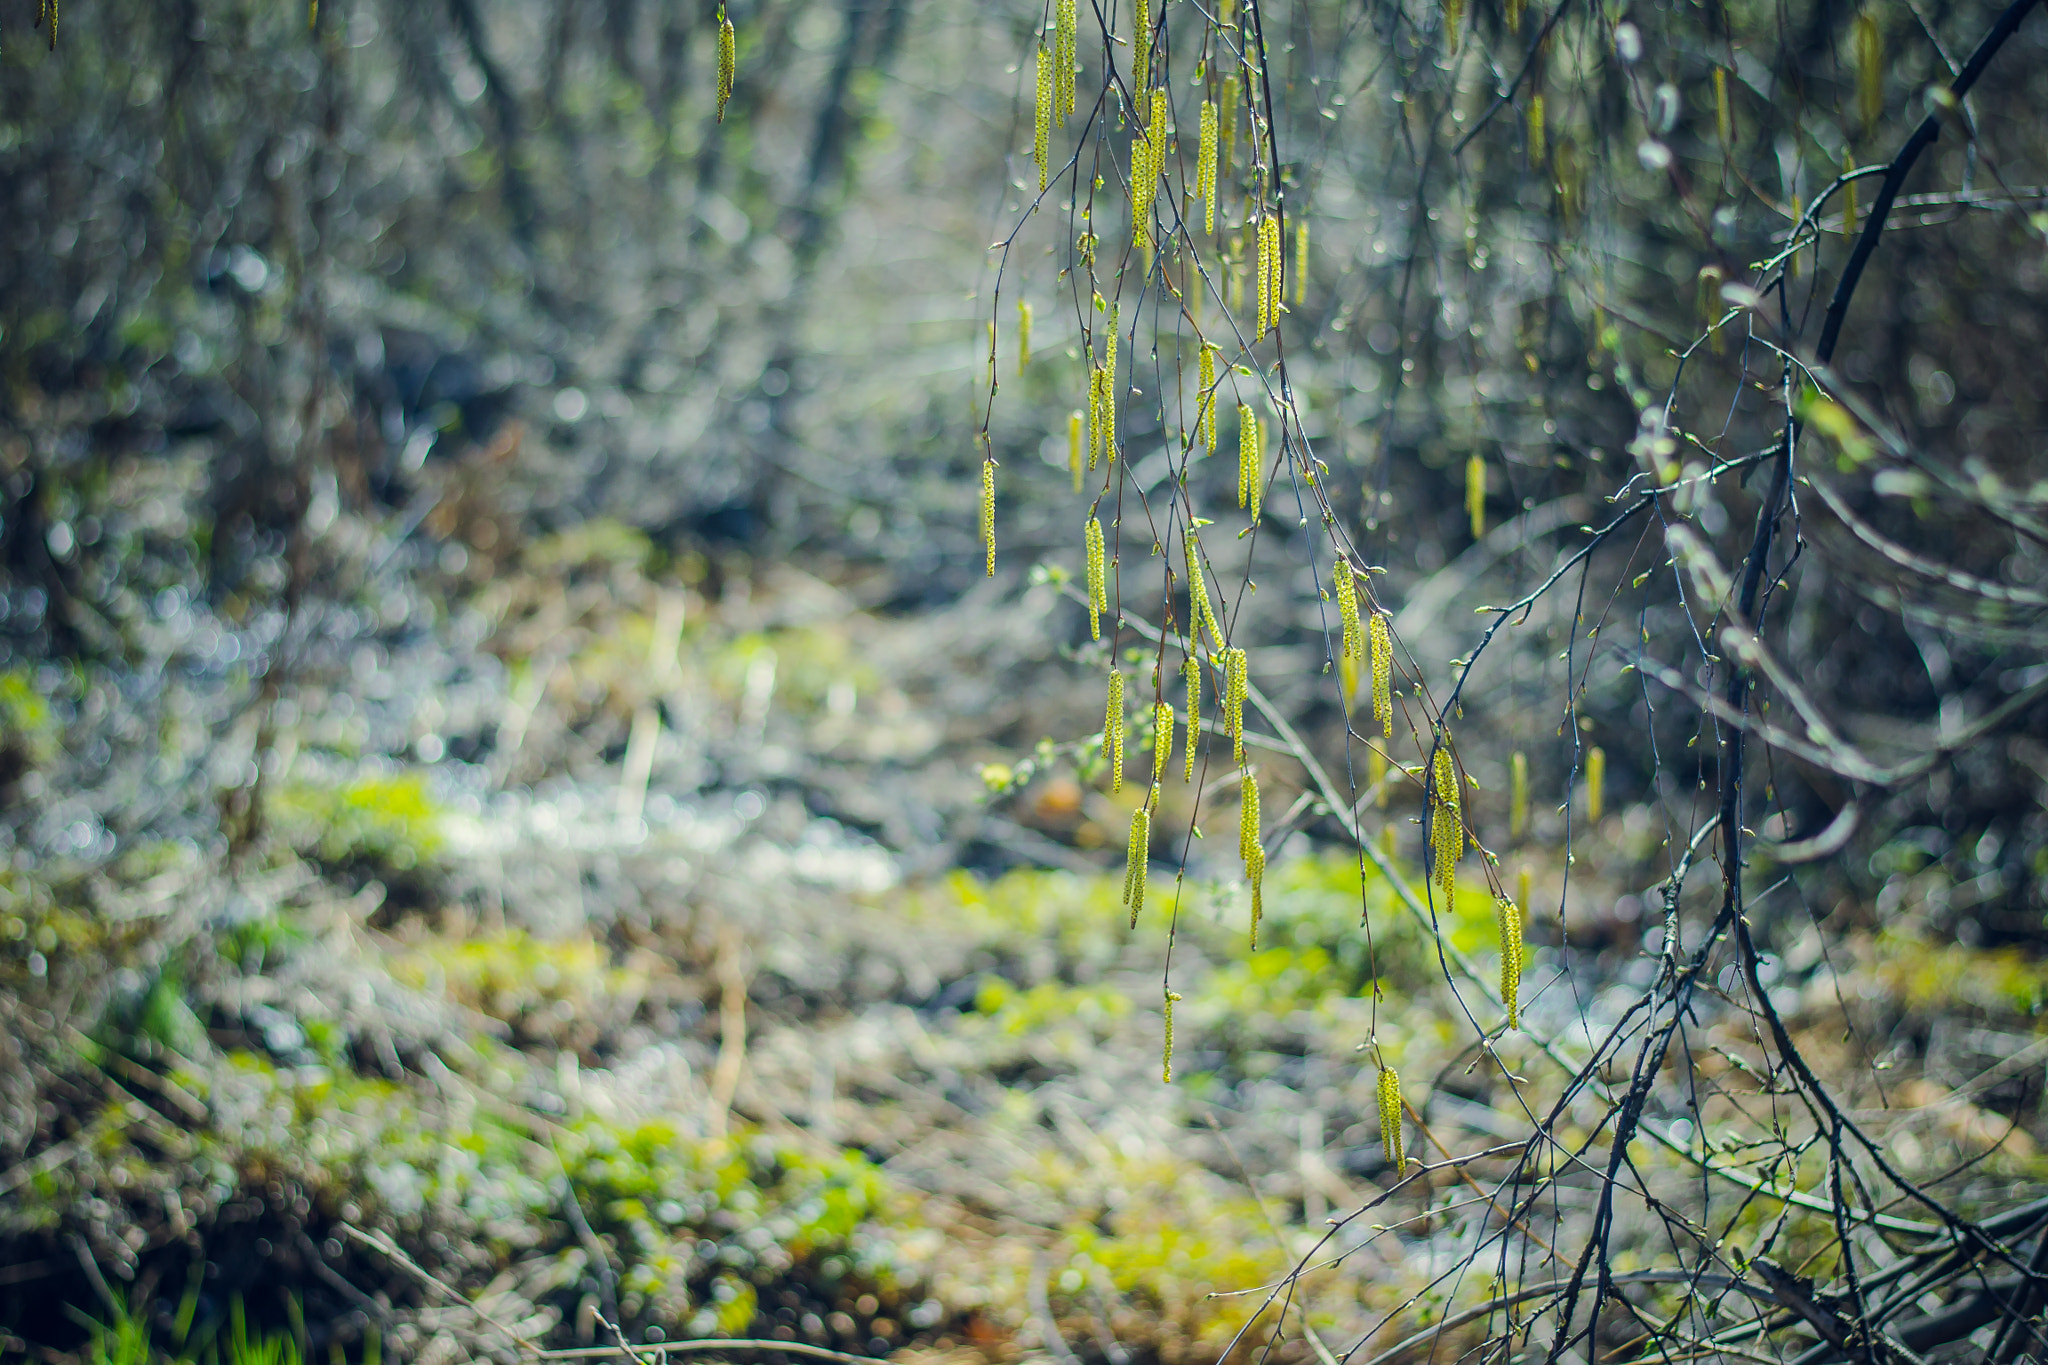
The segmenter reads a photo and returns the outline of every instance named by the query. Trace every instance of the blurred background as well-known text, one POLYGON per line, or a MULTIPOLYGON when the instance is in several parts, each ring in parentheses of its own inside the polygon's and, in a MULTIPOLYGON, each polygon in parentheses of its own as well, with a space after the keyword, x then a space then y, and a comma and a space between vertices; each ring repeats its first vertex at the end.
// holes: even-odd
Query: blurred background
MULTIPOLYGON (((1181 1362, 1272 1348, 1294 1360, 1445 1358, 1511 1325, 1506 1308, 1446 1325, 1489 1218, 1456 1166, 1403 1186, 1381 1143, 1372 1059, 1399 1061, 1424 1160, 1516 1142, 1551 1102, 1596 1135, 1612 1092, 1560 1098, 1542 1044, 1591 1052, 1721 898, 1704 824, 1719 802, 1717 566, 1741 565, 1785 423, 1880 172, 2002 11, 1990 6, 1292 4, 1264 12, 1277 178, 1308 227, 1281 333, 1301 440, 1417 675, 1459 693, 1468 808, 1503 886, 1528 886, 1524 1029, 1487 1038, 1438 943, 1497 972, 1494 905, 1479 876, 1422 929, 1303 761, 1334 771, 1401 877, 1424 884, 1416 790, 1370 791, 1333 672, 1316 508, 1273 491, 1255 540, 1216 527, 1217 587, 1288 740, 1260 751, 1270 872, 1262 949, 1249 953, 1231 780, 1169 795, 1136 928, 1115 893, 1136 791, 1112 796, 1101 769, 1103 660, 1074 589, 1088 504, 1069 484, 1067 414, 1082 402, 1097 288, 1137 318, 1118 492, 1182 487, 1226 507, 1229 458, 1181 463, 1173 310, 1140 257, 1076 266, 1077 207, 1130 143, 1113 97, 1058 133, 1051 193, 1033 201, 1031 53, 1048 13, 949 0, 502 0, 108 3, 0 4, 0 1352, 53 1361, 456 1359, 719 1335, 913 1359, 1181 1362), (1000 460, 997 568, 986 576, 975 511, 984 452, 1000 460), (721 123, 714 116, 720 14, 735 24, 740 74, 721 123), (1551 583, 1463 672, 1501 605, 1551 583), (1281 1304, 1259 1291, 1306 1257, 1320 1268, 1281 1304), (1638 519, 1578 557, 1595 529, 1663 485, 1638 519), (1509 821, 1515 756, 1529 771, 1528 819, 1509 821)), ((1768 575, 1770 736, 1751 743, 1752 921, 1802 1048, 1900 1165, 1975 1216, 2047 1194, 2048 972, 2048 495, 2038 358, 2048 344, 2048 15, 2027 15, 1908 177, 1848 315, 1768 575)), ((1614 1266, 1833 1265, 1823 1152, 1786 1135, 1773 1057, 1725 971, 1657 1119, 1717 1250, 1677 1253, 1651 1210, 1614 1235, 1614 1266), (1713 1149, 1750 1184, 1712 1195, 1682 1152, 1713 1149), (1772 1183, 1821 1192, 1820 1207, 1740 1197, 1772 1183)), ((1193 159, 1195 57, 1161 47, 1186 156, 1193 159)), ((1583 1236, 1591 1180, 1545 1206, 1547 1237, 1583 1236)), ((1102 36, 1082 24, 1083 99, 1103 90, 1102 36)), ((1215 239, 1224 266, 1246 257, 1235 208, 1215 239)), ((1158 533, 1127 513, 1127 566, 1158 533)), ((1599 1340, 1632 1359, 1626 1313, 1599 1340)))

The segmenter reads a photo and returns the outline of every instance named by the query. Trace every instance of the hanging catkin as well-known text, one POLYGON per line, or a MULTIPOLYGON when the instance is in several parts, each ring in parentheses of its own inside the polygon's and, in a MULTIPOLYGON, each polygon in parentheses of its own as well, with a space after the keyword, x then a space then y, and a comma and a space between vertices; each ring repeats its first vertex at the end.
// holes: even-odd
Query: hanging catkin
POLYGON ((1055 91, 1056 113, 1063 127, 1067 117, 1075 113, 1076 104, 1077 28, 1077 0, 1056 0, 1055 67, 1056 86, 1055 91))
POLYGON ((1132 67, 1131 90, 1141 98, 1149 85, 1152 24, 1148 0, 1134 0, 1134 32, 1132 46, 1132 67))
POLYGON ((1241 509, 1251 507, 1258 495, 1261 471, 1260 466, 1260 444, 1258 420, 1250 406, 1241 403, 1238 408, 1239 426, 1239 462, 1238 503, 1241 509))
POLYGON ((1545 103, 1543 94, 1538 91, 1532 94, 1527 118, 1528 130, 1528 152, 1531 169, 1541 169, 1547 157, 1546 138, 1545 103))
POLYGON ((1240 854, 1250 891, 1251 905, 1250 928, 1250 947, 1256 951, 1263 911, 1262 888, 1265 857, 1261 835, 1260 792, 1255 774, 1248 770, 1243 773, 1240 812, 1240 854))
POLYGON ((717 121, 722 123, 726 106, 732 95, 736 76, 736 35, 734 27, 721 5, 718 18, 717 121))
POLYGON ((1078 409, 1068 416, 1068 460, 1073 492, 1078 495, 1082 487, 1082 472, 1083 414, 1078 409))
POLYGON ((1525 952, 1522 913, 1517 903, 1503 895, 1496 895, 1497 922, 1500 940, 1501 974, 1500 989, 1506 1011, 1508 1028, 1516 1028, 1519 1023, 1519 986, 1523 969, 1525 952))
POLYGON ((1464 4, 1462 0, 1443 0, 1444 27, 1447 49, 1450 54, 1455 54, 1458 49, 1464 4))
POLYGON ((1214 235, 1215 226, 1218 171, 1218 128, 1216 107, 1210 100, 1204 100, 1200 106, 1199 121, 1199 141, 1196 195, 1204 205, 1205 215, 1204 225, 1206 233, 1214 235))
POLYGON ((1199 541, 1195 531, 1191 527, 1185 534, 1185 559, 1191 602, 1192 634, 1198 638, 1204 626, 1208 630, 1213 648, 1223 649, 1223 637, 1206 586, 1199 541))
POLYGON ((1381 727, 1383 738, 1393 738, 1393 712, 1391 683, 1393 654, 1390 628, 1385 613, 1374 611, 1369 622, 1370 671, 1372 682, 1372 709, 1375 722, 1381 727))
POLYGON ((1466 469, 1466 508, 1469 519, 1472 538, 1476 541, 1482 538, 1485 532, 1485 506, 1486 472, 1484 459, 1475 452, 1468 457, 1466 469))
POLYGON ((1384 1066, 1380 1070, 1377 1085, 1377 1104, 1383 1144, 1388 1161, 1394 1169, 1397 1179, 1405 1175, 1405 1158, 1402 1142, 1402 1100, 1399 1075, 1393 1068, 1384 1066))
POLYGON ((1275 327, 1278 304, 1274 288, 1274 281, 1277 274, 1274 258, 1278 250, 1278 220, 1270 214, 1260 221, 1257 234, 1257 326, 1256 339, 1261 339, 1275 327))
POLYGON ((1103 748, 1112 764, 1112 793, 1121 793, 1123 782, 1125 728, 1124 701, 1124 680, 1120 672, 1112 665, 1108 677, 1103 748))
POLYGON ((1874 129, 1883 112, 1883 41, 1875 14, 1867 9, 1855 19, 1853 43, 1856 66, 1857 103, 1860 118, 1865 131, 1874 129))
POLYGON ((1433 878, 1447 909, 1452 903, 1455 890, 1456 865, 1463 851, 1464 834, 1455 766, 1447 730, 1439 732, 1431 786, 1430 840, 1433 878))
POLYGON ((1732 113, 1729 96, 1726 70, 1718 65, 1713 69, 1713 84, 1716 114, 1716 132, 1719 140, 1725 149, 1732 143, 1733 136, 1732 113))
POLYGON ((1155 792, 1160 787, 1171 758, 1175 740, 1176 716, 1171 704, 1162 699, 1154 703, 1154 759, 1152 781, 1155 792))
POLYGON ((1127 872, 1122 903, 1130 909, 1130 926, 1135 927, 1138 914, 1144 904, 1149 857, 1151 809, 1149 800, 1133 811, 1127 853, 1127 872))
POLYGON ((1308 274, 1309 226, 1305 217, 1297 222, 1295 249, 1295 301, 1297 306, 1304 305, 1308 274))
POLYGON ((1033 310, 1029 302, 1020 300, 1018 306, 1019 313, 1018 330, 1018 374, 1022 374, 1029 363, 1031 349, 1033 310))
POLYGON ((1586 760, 1587 808, 1589 822, 1597 825, 1603 816, 1606 757, 1603 748, 1595 747, 1589 750, 1586 760))
POLYGON ((1526 828, 1528 804, 1528 765, 1525 752, 1516 751, 1511 758, 1510 840, 1520 840, 1526 828))
POLYGON ((1240 766, 1244 763, 1243 707, 1248 693, 1248 657, 1243 647, 1230 647, 1224 651, 1225 685, 1224 705, 1226 729, 1233 742, 1233 762, 1240 766))
POLYGON ((1099 640, 1101 636, 1101 618, 1108 610, 1106 587, 1106 566, 1104 536, 1099 519, 1092 516, 1084 526, 1084 537, 1088 596, 1091 627, 1091 639, 1099 640))
POLYGON ((1173 1079, 1172 1062, 1174 1043, 1174 1005, 1183 998, 1179 993, 1167 989, 1164 993, 1164 1038, 1162 1062, 1162 1083, 1171 1084, 1173 1079))
POLYGON ((1217 445, 1216 349, 1205 343, 1200 348, 1198 364, 1198 426, 1200 437, 1210 456, 1214 456, 1217 445))
POLYGON ((1333 581, 1342 634, 1339 656, 1339 670, 1343 704, 1347 712, 1357 687, 1358 668, 1365 651, 1364 634, 1359 612, 1355 580, 1349 561, 1340 556, 1333 569, 1333 581))
POLYGON ((994 476, 995 464, 992 459, 985 459, 982 468, 980 521, 982 538, 985 544, 987 576, 993 577, 995 571, 996 551, 995 528, 995 485, 994 476))
POLYGON ((1041 42, 1036 51, 1036 97, 1034 127, 1034 156, 1038 177, 1038 189, 1042 194, 1048 183, 1049 150, 1054 98, 1054 56, 1041 42))
MULTIPOLYGON (((1191 651, 1184 659, 1182 669, 1185 687, 1185 705, 1187 721, 1187 736, 1185 745, 1184 783, 1190 783, 1194 780, 1197 743, 1200 732, 1201 668, 1199 661, 1191 651)), ((1189 644, 1192 651, 1193 640, 1189 644)))

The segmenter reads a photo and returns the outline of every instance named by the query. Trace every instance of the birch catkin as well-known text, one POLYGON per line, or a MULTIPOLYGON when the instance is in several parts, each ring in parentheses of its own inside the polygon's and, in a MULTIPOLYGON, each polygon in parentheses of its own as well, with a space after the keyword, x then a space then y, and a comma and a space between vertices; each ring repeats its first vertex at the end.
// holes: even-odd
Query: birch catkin
POLYGON ((1383 1144, 1388 1161, 1393 1166, 1397 1179, 1405 1174, 1405 1156, 1402 1143, 1402 1100, 1399 1075, 1393 1068, 1382 1066, 1377 1083, 1377 1104, 1383 1144))
POLYGON ((1200 732, 1201 664, 1191 651, 1184 659, 1182 669, 1184 680, 1187 723, 1187 735, 1185 747, 1184 783, 1192 783, 1194 779, 1197 743, 1200 732))
POLYGON ((1123 785, 1125 727, 1124 702, 1124 678, 1113 665, 1108 676, 1104 737, 1103 746, 1112 764, 1112 793, 1120 793, 1123 785))
POLYGON ((1454 758, 1451 751, 1448 732, 1440 732, 1433 770, 1430 834, 1433 879, 1447 908, 1452 902, 1455 890, 1456 865, 1463 851, 1464 835, 1454 758))
POLYGON ((1586 761, 1587 807, 1589 822, 1597 825, 1604 813, 1604 794, 1606 758, 1603 748, 1595 747, 1589 750, 1586 761))
POLYGON ((1244 762, 1243 708, 1248 692, 1248 658, 1244 647, 1230 647, 1224 651, 1225 683, 1224 705, 1226 729, 1233 742, 1233 761, 1241 767, 1244 762))
POLYGON ((1033 314, 1032 306, 1029 302, 1020 300, 1018 304, 1019 315, 1018 328, 1018 373, 1021 375, 1029 364, 1031 349, 1033 314))
POLYGON ((1257 338, 1262 339, 1276 324, 1279 300, 1276 296, 1275 283, 1278 273, 1274 258, 1278 252, 1278 219, 1269 214, 1258 225, 1256 277, 1257 293, 1257 338))
POLYGON ((1496 896, 1497 923, 1500 941, 1501 969, 1500 989, 1506 1012, 1508 1028, 1519 1026, 1519 986, 1523 970, 1525 951, 1522 912, 1517 903, 1505 896, 1496 896))
POLYGON ((1260 793, 1255 774, 1248 770, 1243 774, 1240 813, 1240 857, 1243 863, 1251 897, 1250 946, 1256 951, 1263 910, 1262 887, 1265 857, 1261 836, 1261 816, 1260 793))
POLYGON ((1152 19, 1148 0, 1134 0, 1134 32, 1132 46, 1132 90, 1141 96, 1149 86, 1152 19))
POLYGON ((1151 807, 1149 801, 1133 811, 1127 853, 1127 869, 1123 902, 1130 910, 1130 925, 1134 927, 1145 896, 1149 857, 1151 807))
POLYGON ((719 13, 717 88, 716 97, 718 122, 722 123, 726 106, 732 95, 736 76, 736 31, 722 6, 719 13))
POLYGON ((1469 519, 1472 538, 1476 541, 1482 538, 1485 532, 1485 504, 1486 472, 1484 459, 1475 453, 1468 457, 1466 473, 1466 507, 1469 519))
POLYGON ((1083 414, 1077 410, 1068 415, 1068 459, 1073 491, 1077 495, 1082 489, 1082 472, 1083 414))
POLYGON ((1106 560, 1104 536, 1099 519, 1091 517, 1084 526, 1087 585, 1091 626, 1091 639, 1099 640, 1101 636, 1101 618, 1108 610, 1106 590, 1106 560))
POLYGON ((1208 594, 1202 564, 1201 548, 1195 530, 1189 529, 1185 534, 1185 558, 1191 601, 1191 614, 1194 618, 1191 634, 1198 638, 1203 627, 1208 630, 1213 648, 1223 649, 1223 639, 1213 606, 1208 594))
POLYGON ((1196 195, 1204 204, 1205 214, 1204 226, 1207 233, 1213 235, 1215 228, 1218 171, 1218 131, 1216 106, 1210 101, 1204 100, 1200 106, 1199 121, 1199 141, 1196 195))
POLYGON ((993 459, 985 459, 982 468, 981 497, 981 532, 986 554, 986 575, 992 577, 995 571, 996 551, 995 528, 995 488, 994 475, 995 465, 993 459))
POLYGON ((1055 95, 1056 113, 1062 125, 1076 111, 1077 21, 1077 0, 1057 0, 1056 8, 1055 63, 1055 95))
POLYGON ((1239 463, 1238 502, 1241 509, 1251 506, 1259 480, 1259 438, 1258 421, 1251 407, 1241 403, 1238 408, 1239 426, 1239 463))
POLYGON ((1174 1043, 1174 1005, 1183 998, 1179 993, 1167 989, 1164 993, 1164 1038, 1162 1062, 1162 1083, 1171 1084, 1173 1079, 1172 1062, 1174 1043))
POLYGON ((1343 704, 1347 710, 1356 691, 1358 667, 1365 654, 1365 643, 1357 599, 1356 584, 1349 561, 1339 556, 1333 571, 1334 586, 1342 633, 1339 655, 1339 668, 1343 704))
POLYGON ((1154 703, 1154 759, 1152 780, 1155 793, 1162 782, 1173 751, 1175 739, 1176 717, 1171 704, 1162 699, 1154 703))
POLYGON ((1385 613, 1375 611, 1371 617, 1369 625, 1370 666, 1372 682, 1372 709, 1375 722, 1381 726, 1383 737, 1390 740, 1393 736, 1393 714, 1391 682, 1393 653, 1390 628, 1385 613))
POLYGON ((1034 127, 1034 157, 1038 178, 1038 189, 1042 194, 1048 183, 1050 136, 1054 99, 1054 72, 1055 58, 1041 42, 1036 51, 1036 97, 1034 127))
POLYGON ((1297 223, 1295 249, 1295 301, 1298 306, 1305 305, 1305 297, 1308 274, 1309 228, 1305 216, 1297 223))
POLYGON ((1199 390, 1197 420, 1200 437, 1210 456, 1214 456, 1217 445, 1216 349, 1206 343, 1201 346, 1198 363, 1198 378, 1199 390))
POLYGON ((1526 828, 1528 804, 1528 765, 1525 752, 1515 751, 1511 761, 1510 840, 1520 840, 1526 828))

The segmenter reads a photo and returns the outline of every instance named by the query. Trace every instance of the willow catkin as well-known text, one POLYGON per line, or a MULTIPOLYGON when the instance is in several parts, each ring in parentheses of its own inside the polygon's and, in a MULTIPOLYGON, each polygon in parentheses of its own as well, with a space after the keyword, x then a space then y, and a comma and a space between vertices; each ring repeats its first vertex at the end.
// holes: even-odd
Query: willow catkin
POLYGON ((993 577, 995 570, 996 550, 995 527, 995 483, 994 476, 995 464, 992 459, 985 459, 982 468, 980 521, 982 537, 986 553, 986 575, 993 577))
POLYGON ((1193 622, 1192 634, 1198 637, 1205 626, 1213 648, 1223 649, 1223 638, 1215 612, 1207 590, 1199 541, 1195 530, 1191 528, 1185 532, 1184 548, 1193 622))
POLYGON ((1397 1179, 1405 1174, 1405 1156, 1402 1140, 1402 1100, 1399 1075, 1393 1068, 1383 1066, 1379 1073, 1376 1090, 1377 1106, 1383 1144, 1388 1162, 1394 1169, 1397 1179))
POLYGON ((1500 946, 1501 969, 1500 990, 1506 1011, 1508 1028, 1519 1026, 1519 986, 1523 970, 1525 953, 1522 911, 1516 902, 1503 895, 1496 895, 1496 912, 1500 946))
POLYGON ((1229 647, 1224 652, 1225 687, 1223 700, 1226 730, 1233 742, 1233 761, 1241 767, 1244 762, 1243 708, 1248 692, 1248 658, 1244 647, 1229 647))
POLYGON ((1043 193, 1048 183, 1050 133, 1053 115, 1055 58, 1041 42, 1036 51, 1036 96, 1034 126, 1034 158, 1038 176, 1038 190, 1043 193))
POLYGON ((1431 785, 1430 841, 1433 879, 1447 908, 1452 902, 1455 890, 1456 865, 1463 851, 1464 839, 1456 772, 1447 732, 1440 732, 1431 785))
POLYGON ((717 87, 717 122, 722 123, 726 106, 732 95, 736 76, 736 33, 733 25, 722 6, 719 11, 717 87))
POLYGON ((1217 400, 1216 349, 1205 343, 1200 348, 1198 363, 1198 378, 1199 390, 1197 416, 1198 433, 1210 456, 1214 456, 1217 445, 1217 400))
POLYGON ((1021 375, 1029 364, 1031 349, 1033 310, 1029 302, 1020 300, 1018 306, 1019 313, 1018 328, 1018 373, 1021 375))
POLYGON ((1173 1079, 1172 1062, 1174 1043, 1174 1005, 1184 997, 1168 988, 1164 993, 1164 1037, 1162 1061, 1162 1083, 1171 1084, 1173 1079))
POLYGON ((1249 406, 1241 403, 1238 408, 1239 428, 1239 459, 1238 504, 1241 508, 1248 508, 1256 494, 1260 474, 1259 459, 1260 442, 1257 417, 1249 406))
POLYGON ((1084 526, 1086 576, 1092 639, 1099 640, 1101 636, 1101 618, 1108 610, 1106 587, 1106 561, 1104 535, 1099 519, 1091 516, 1084 526))
POLYGON ((1606 760, 1604 749, 1596 747, 1589 750, 1586 760, 1587 808, 1589 822, 1596 824, 1601 820, 1604 809, 1604 791, 1606 760))
POLYGON ((1172 706, 1162 699, 1154 703, 1154 759, 1152 781, 1155 791, 1162 782, 1173 751, 1175 740, 1176 716, 1172 706))
POLYGON ((1055 112, 1061 124, 1076 111, 1077 22, 1077 0, 1056 0, 1055 63, 1055 112))
POLYGON ((1200 661, 1191 652, 1184 657, 1182 668, 1185 690, 1185 706, 1187 721, 1187 735, 1185 744, 1184 783, 1192 783, 1194 779, 1197 743, 1200 732, 1201 681, 1202 671, 1200 661))
POLYGON ((1372 711, 1375 722, 1381 727, 1383 738, 1393 738, 1393 712, 1391 683, 1393 656, 1390 627, 1386 613, 1375 611, 1370 618, 1368 629, 1372 691, 1372 711))
POLYGON ((1112 764, 1112 793, 1121 793, 1123 782, 1125 728, 1124 701, 1124 680, 1120 672, 1112 665, 1108 677, 1103 748, 1112 764))
POLYGON ((1528 804, 1528 765, 1525 752, 1516 751, 1511 758, 1510 807, 1510 840, 1520 840, 1526 827, 1528 804))
POLYGON ((1196 196, 1204 204, 1205 214, 1204 226, 1207 233, 1213 235, 1215 228, 1218 170, 1218 132, 1217 111, 1214 103, 1206 99, 1201 103, 1199 115, 1199 139, 1196 196))
POLYGON ((1078 409, 1068 415, 1068 461, 1072 484, 1072 491, 1077 495, 1082 489, 1082 470, 1083 414, 1078 409))
POLYGON ((1297 222, 1295 249, 1295 301, 1298 306, 1304 305, 1308 273, 1309 227, 1305 217, 1297 222))
POLYGON ((1149 800, 1133 811, 1127 853, 1127 872, 1122 903, 1130 909, 1130 925, 1135 928, 1136 920, 1144 902, 1149 860, 1151 805, 1149 800))
POLYGON ((1265 854, 1261 837, 1261 813, 1259 788, 1255 774, 1248 770, 1243 773, 1240 812, 1240 857, 1243 863, 1251 897, 1250 946, 1256 951, 1263 910, 1262 884, 1265 865, 1265 854))
POLYGON ((1856 67, 1857 102, 1860 119, 1866 130, 1873 129, 1883 114, 1883 42, 1876 15, 1867 9, 1855 19, 1853 45, 1856 67))

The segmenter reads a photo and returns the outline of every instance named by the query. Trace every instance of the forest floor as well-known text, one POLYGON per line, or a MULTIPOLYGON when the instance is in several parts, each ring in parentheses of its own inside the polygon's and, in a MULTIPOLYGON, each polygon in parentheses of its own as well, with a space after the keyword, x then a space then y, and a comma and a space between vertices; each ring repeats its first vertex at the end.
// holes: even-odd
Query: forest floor
MULTIPOLYGON (((1558 1080, 1543 1049, 1583 1050, 1657 967, 1641 929, 1647 813, 1616 811, 1578 847, 1575 902, 1603 908, 1581 924, 1533 919, 1522 1023, 1482 1056, 1467 1017, 1493 1009, 1357 854, 1291 836, 1276 851, 1259 951, 1249 951, 1247 894, 1228 860, 1157 866, 1135 927, 1121 902, 1122 842, 1133 802, 1086 786, 1058 744, 1100 728, 1099 701, 1059 658, 1058 595, 1044 584, 903 617, 875 610, 855 572, 835 582, 782 565, 667 558, 625 527, 592 522, 489 566, 442 554, 401 585, 359 593, 357 633, 305 665, 272 708, 188 739, 217 771, 224 728, 261 776, 233 840, 127 836, 113 855, 15 863, 0 894, 0 1021, 7 1146, 0 1150, 0 1355, 143 1365, 145 1336, 186 1357, 271 1338, 316 1359, 530 1359, 541 1351, 733 1336, 911 1359, 1189 1362, 1266 1348, 1303 1361, 1440 1328, 1396 1358, 1466 1341, 1481 1324, 1443 1323, 1472 1225, 1447 1213, 1485 1194, 1558 1080), (1380 1057, 1408 1077, 1410 1173, 1401 1179, 1383 1150, 1373 1091, 1380 1057), (1030 766, 1012 789, 983 771, 1030 766)), ((2017 958, 1853 937, 1786 1007, 1895 1151, 2019 1190, 2044 1172, 2028 1127, 1979 1102, 2004 1079, 2042 1070, 2041 983, 2017 958)), ((1741 1180, 1820 1177, 1742 1168, 1742 1142, 1773 1121, 1737 1031, 1705 1034, 1714 1148, 1741 1180)), ((61 715, 31 705, 45 680, 13 676, 12 715, 54 800, 102 684, 73 678, 61 715)), ((1445 943, 1496 972, 1493 899, 1471 889, 1439 926, 1445 943)), ((1728 1238, 1796 1242, 1801 1214, 1760 1199, 1728 1238)), ((1673 1126, 1642 1169, 1687 1171, 1688 1134, 1673 1126)), ((1823 951, 1817 927, 1784 950, 1802 974, 1823 951)), ((191 607, 175 653, 218 624, 191 607)), ((1542 901, 1564 871, 1528 855, 1542 901)))

